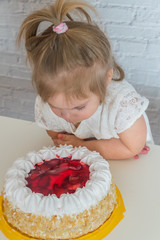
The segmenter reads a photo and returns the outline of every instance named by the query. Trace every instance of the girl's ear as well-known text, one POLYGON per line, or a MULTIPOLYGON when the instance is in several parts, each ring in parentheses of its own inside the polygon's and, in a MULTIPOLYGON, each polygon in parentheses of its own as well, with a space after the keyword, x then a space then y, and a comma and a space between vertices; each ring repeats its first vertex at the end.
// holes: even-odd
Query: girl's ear
POLYGON ((106 79, 107 87, 112 79, 113 75, 113 69, 109 69, 111 70, 108 70, 106 75, 106 79))

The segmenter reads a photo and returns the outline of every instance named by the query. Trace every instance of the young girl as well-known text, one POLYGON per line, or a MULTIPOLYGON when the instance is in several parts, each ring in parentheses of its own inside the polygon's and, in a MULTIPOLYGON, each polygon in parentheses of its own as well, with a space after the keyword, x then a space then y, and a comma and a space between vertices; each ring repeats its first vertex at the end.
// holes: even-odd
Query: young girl
MULTIPOLYGON (((37 123, 47 131, 48 135, 52 138, 55 145, 66 144, 76 146, 85 146, 90 150, 94 150, 100 153, 105 159, 122 159, 132 157, 140 152, 145 147, 146 141, 152 142, 152 138, 147 118, 145 112, 148 105, 148 100, 138 94, 135 90, 124 78, 124 72, 121 67, 117 64, 112 54, 111 47, 108 39, 98 26, 93 23, 89 14, 86 9, 95 11, 93 7, 86 3, 74 0, 56 0, 55 4, 41 10, 34 12, 25 19, 21 26, 18 38, 19 44, 23 35, 28 58, 33 70, 33 82, 38 93, 35 105, 35 118, 37 123), (38 33, 40 23, 48 21, 51 25, 42 32, 38 33), (79 15, 81 20, 77 20, 79 15), (85 19, 81 19, 84 15, 85 19)), ((147 151, 146 147, 143 152, 147 151)))

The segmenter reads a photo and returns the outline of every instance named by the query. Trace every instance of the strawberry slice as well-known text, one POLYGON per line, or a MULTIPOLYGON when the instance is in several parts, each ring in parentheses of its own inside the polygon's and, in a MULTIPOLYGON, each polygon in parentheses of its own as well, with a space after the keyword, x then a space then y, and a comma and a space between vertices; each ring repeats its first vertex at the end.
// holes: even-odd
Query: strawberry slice
POLYGON ((63 194, 70 193, 70 194, 75 192, 77 188, 81 188, 85 185, 89 178, 89 167, 86 163, 80 162, 80 159, 71 159, 71 156, 63 158, 57 158, 45 161, 41 164, 37 164, 35 165, 35 169, 31 170, 27 178, 26 176, 27 183, 27 187, 29 187, 32 191, 37 193, 41 193, 46 196, 50 194, 56 194, 57 197, 60 197, 62 193, 63 194))

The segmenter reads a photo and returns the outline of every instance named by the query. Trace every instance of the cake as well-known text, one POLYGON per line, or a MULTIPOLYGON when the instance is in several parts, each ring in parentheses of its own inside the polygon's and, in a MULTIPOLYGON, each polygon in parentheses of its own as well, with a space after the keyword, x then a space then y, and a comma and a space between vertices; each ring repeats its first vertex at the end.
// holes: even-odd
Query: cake
POLYGON ((115 185, 112 181, 112 177, 110 172, 108 163, 99 153, 90 151, 84 147, 73 148, 72 146, 62 146, 58 147, 45 147, 38 152, 34 152, 28 153, 26 157, 17 159, 12 166, 7 172, 3 192, 3 209, 4 215, 8 223, 14 228, 22 233, 34 238, 47 239, 67 239, 76 238, 93 231, 103 224, 111 215, 116 205, 116 190, 115 185))

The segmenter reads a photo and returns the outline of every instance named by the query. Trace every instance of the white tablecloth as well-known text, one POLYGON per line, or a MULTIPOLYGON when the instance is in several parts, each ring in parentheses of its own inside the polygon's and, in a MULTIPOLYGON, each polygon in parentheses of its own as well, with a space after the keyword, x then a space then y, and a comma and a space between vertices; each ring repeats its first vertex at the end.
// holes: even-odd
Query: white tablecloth
MULTIPOLYGON (((121 222, 116 227, 104 240, 159 240, 160 238, 160 146, 150 145, 151 151, 146 155, 141 156, 138 160, 131 159, 125 160, 109 160, 110 167, 114 180, 122 195, 126 209, 125 216, 121 222)), ((33 151, 37 151, 42 147, 51 145, 52 143, 50 139, 47 135, 44 130, 40 129, 35 123, 4 117, 0 117, 0 152, 1 156, 0 161, 0 189, 2 189, 5 173, 15 159, 19 157, 25 156, 27 152, 33 151)), ((3 240, 8 240, 7 239, 0 231, 0 239, 3 240)))

